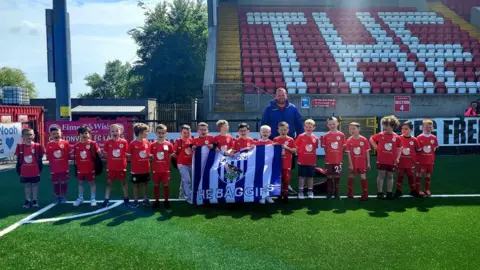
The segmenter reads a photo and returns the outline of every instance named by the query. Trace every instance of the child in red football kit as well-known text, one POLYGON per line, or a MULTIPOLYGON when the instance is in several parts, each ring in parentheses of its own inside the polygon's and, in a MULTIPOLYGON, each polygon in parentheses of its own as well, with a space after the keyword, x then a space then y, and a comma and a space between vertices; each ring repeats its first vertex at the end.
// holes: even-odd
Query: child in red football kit
POLYGON ((191 194, 190 187, 191 183, 192 171, 193 151, 192 150, 193 140, 191 137, 191 127, 187 125, 183 125, 181 128, 181 138, 176 141, 173 148, 174 152, 173 157, 177 158, 178 171, 179 171, 181 178, 179 193, 179 198, 188 200, 191 194))
POLYGON ((330 199, 332 196, 332 179, 333 179, 335 190, 335 198, 340 199, 339 191, 339 187, 340 177, 342 172, 343 154, 344 149, 346 140, 345 136, 342 132, 338 131, 338 127, 339 123, 337 118, 333 117, 329 117, 327 121, 327 126, 329 130, 321 139, 321 147, 325 149, 325 163, 327 174, 327 199, 330 199))
POLYGON ((370 146, 368 140, 364 137, 360 135, 360 124, 355 122, 351 122, 349 126, 349 132, 351 136, 346 142, 346 147, 345 151, 348 155, 349 165, 348 192, 347 197, 352 199, 354 195, 353 188, 353 184, 355 175, 359 174, 360 176, 362 188, 362 195, 360 199, 363 201, 368 200, 368 183, 366 178, 366 174, 370 169, 370 146))
POLYGON ((273 139, 274 143, 278 144, 282 146, 282 189, 280 197, 283 203, 288 203, 288 188, 290 184, 291 175, 292 157, 297 151, 295 147, 295 143, 294 139, 288 136, 289 126, 287 122, 282 121, 278 125, 278 131, 280 135, 273 139))
POLYGON ((313 199, 313 190, 313 178, 315 175, 315 168, 317 160, 317 156, 316 151, 319 145, 319 138, 312 133, 316 129, 315 121, 311 119, 307 119, 304 124, 304 128, 305 132, 297 137, 295 141, 295 145, 298 154, 298 158, 297 162, 299 166, 298 169, 299 180, 298 188, 299 186, 298 198, 303 201, 304 197, 304 191, 303 189, 304 185, 306 179, 307 181, 308 190, 307 197, 313 199))
POLYGON ((220 134, 216 136, 215 135, 215 140, 214 144, 216 147, 216 151, 218 152, 222 152, 226 155, 232 155, 234 150, 234 143, 233 138, 229 135, 228 134, 229 130, 229 126, 228 121, 224 120, 218 120, 216 124, 218 130, 219 130, 220 134))
POLYGON ((153 205, 154 208, 160 208, 159 195, 160 183, 163 183, 164 191, 164 208, 169 209, 170 207, 168 199, 169 199, 170 166, 171 157, 174 153, 172 144, 166 140, 167 132, 167 126, 161 124, 156 127, 157 141, 152 144, 151 147, 153 173, 154 191, 155 201, 153 205))
POLYGON ((107 182, 105 194, 105 199, 102 205, 103 207, 107 207, 109 203, 110 196, 112 185, 112 180, 117 180, 121 181, 124 197, 124 205, 129 207, 128 188, 126 178, 127 157, 128 149, 128 142, 122 138, 122 130, 121 126, 117 124, 110 125, 110 139, 105 142, 103 151, 106 155, 107 159, 107 182))
POLYGON ((17 172, 20 177, 20 182, 24 184, 24 190, 26 199, 23 206, 25 208, 33 207, 37 208, 39 207, 38 198, 38 182, 40 181, 40 177, 43 159, 44 151, 41 145, 33 142, 35 136, 33 130, 29 128, 22 129, 23 144, 18 144, 14 155, 17 157, 17 172))
POLYGON ((431 196, 430 186, 431 182, 431 175, 433 172, 433 168, 435 160, 435 152, 439 146, 438 141, 436 136, 432 134, 433 126, 433 121, 426 118, 423 122, 422 130, 423 128, 423 134, 419 135, 417 139, 422 149, 422 151, 418 153, 417 158, 417 162, 416 189, 420 196, 431 196), (425 192, 421 191, 421 178, 423 175, 425 182, 425 192))
MULTIPOLYGON (((255 145, 259 146, 260 145, 264 146, 267 145, 273 145, 274 143, 269 138, 271 134, 271 129, 269 126, 265 125, 262 125, 260 129, 260 133, 261 137, 260 140, 256 141, 255 144, 255 145)), ((274 203, 274 202, 271 197, 267 194, 268 195, 262 195, 262 197, 259 202, 261 204, 270 203, 274 203)))
POLYGON ((131 161, 131 181, 134 185, 133 191, 134 195, 134 202, 130 204, 130 207, 134 209, 139 207, 138 198, 138 190, 141 186, 143 197, 143 202, 142 202, 144 206, 150 206, 151 204, 147 196, 147 184, 150 180, 150 142, 146 139, 148 135, 149 129, 148 125, 141 123, 137 123, 134 127, 134 132, 136 139, 130 143, 128 151, 131 161))
POLYGON ((77 132, 79 136, 80 140, 74 147, 74 155, 75 163, 77 168, 78 190, 79 193, 78 198, 73 204, 75 207, 80 205, 84 200, 84 195, 83 197, 84 189, 83 185, 85 181, 89 182, 91 194, 90 204, 94 208, 97 204, 95 197, 96 190, 95 175, 95 165, 94 163, 95 153, 100 153, 100 149, 97 143, 90 140, 91 129, 87 124, 78 128, 77 132))
POLYGON ((248 124, 246 123, 240 123, 238 127, 239 138, 235 139, 234 150, 235 152, 239 152, 243 150, 248 150, 252 149, 255 145, 255 141, 251 138, 249 136, 250 128, 248 124))
POLYGON ((410 188, 410 196, 418 197, 418 192, 415 187, 415 183, 414 174, 416 159, 417 152, 421 152, 421 148, 419 144, 417 139, 413 136, 411 134, 413 127, 413 122, 407 121, 402 124, 402 126, 400 139, 402 143, 402 149, 400 159, 398 165, 397 171, 398 171, 395 197, 397 198, 403 196, 402 188, 403 180, 404 176, 407 175, 408 181, 410 188))
POLYGON ((374 135, 370 138, 370 142, 375 150, 377 151, 377 170, 378 168, 377 187, 378 192, 376 197, 379 199, 385 199, 383 191, 383 184, 385 176, 387 176, 387 199, 392 200, 394 199, 393 192, 393 178, 396 167, 399 162, 402 147, 402 143, 398 135, 393 132, 398 127, 399 123, 398 119, 394 115, 383 117, 381 121, 383 129, 383 131, 374 135))
POLYGON ((212 149, 215 138, 207 133, 209 133, 209 126, 208 124, 204 122, 200 122, 197 126, 197 131, 198 137, 193 139, 192 151, 193 150, 195 151, 197 147, 201 147, 206 145, 209 149, 212 149))
POLYGON ((68 141, 61 139, 61 132, 60 128, 56 126, 52 126, 49 131, 50 133, 50 141, 47 145, 46 150, 46 155, 49 162, 51 173, 51 178, 55 195, 56 195, 55 204, 62 203, 66 201, 65 197, 67 193, 68 187, 68 181, 70 177, 69 172, 69 157, 72 151, 72 147, 68 141))

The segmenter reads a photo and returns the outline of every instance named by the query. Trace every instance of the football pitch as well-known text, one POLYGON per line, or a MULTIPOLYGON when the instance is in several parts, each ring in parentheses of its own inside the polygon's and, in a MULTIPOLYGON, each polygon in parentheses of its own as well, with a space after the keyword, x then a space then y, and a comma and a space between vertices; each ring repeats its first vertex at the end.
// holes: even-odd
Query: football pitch
MULTIPOLYGON (((183 202, 173 202, 169 211, 140 207, 134 211, 117 204, 105 211, 100 207, 92 208, 88 203, 74 209, 71 203, 47 207, 53 199, 51 183, 48 178, 49 168, 45 167, 40 187, 40 209, 23 209, 23 189, 14 171, 0 172, 0 233, 10 227, 11 231, 0 237, 0 269, 233 269, 477 269, 480 264, 480 178, 478 171, 480 159, 478 156, 438 156, 432 181, 432 194, 454 195, 469 194, 473 197, 454 196, 419 199, 407 197, 392 201, 381 201, 374 199, 364 202, 353 199, 331 200, 319 199, 299 201, 292 199, 288 205, 277 203, 270 205, 249 204, 196 207, 183 202), (42 209, 45 211, 24 224, 19 225, 19 221, 42 209), (83 217, 71 218, 84 213, 83 217)), ((97 200, 104 200, 105 174, 97 179, 97 200)), ((179 175, 173 171, 170 194, 174 198, 178 195, 179 175)), ((376 169, 368 173, 370 195, 376 193, 376 169)), ((77 196, 77 181, 72 177, 67 198, 72 202, 77 196)), ((113 183, 112 199, 122 199, 121 184, 113 183)), ((345 171, 341 186, 342 195, 347 194, 345 171)), ((355 193, 360 194, 360 180, 355 181, 355 193)), ((408 184, 405 178, 403 189, 408 194, 408 184)), ((89 198, 89 190, 86 186, 85 199, 89 198)), ((150 182, 149 193, 152 198, 153 188, 150 182)), ((296 187, 296 175, 291 184, 296 187)))

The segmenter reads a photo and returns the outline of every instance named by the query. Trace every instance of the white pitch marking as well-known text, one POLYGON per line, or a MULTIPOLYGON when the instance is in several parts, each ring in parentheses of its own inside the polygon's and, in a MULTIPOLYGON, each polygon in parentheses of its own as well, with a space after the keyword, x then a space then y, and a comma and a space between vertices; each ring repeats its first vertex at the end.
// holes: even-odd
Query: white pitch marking
MULTIPOLYGON (((465 198, 480 197, 480 194, 441 194, 437 195, 432 195, 431 198, 465 198)), ((314 196, 314 199, 326 199, 326 196, 314 196)), ((416 198, 412 196, 408 195, 404 195, 400 198, 416 198)), ((289 196, 289 199, 298 199, 298 197, 296 196, 289 196)), ((378 196, 376 195, 370 195, 367 197, 371 198, 375 198, 378 196)), ((347 198, 349 197, 346 196, 340 196, 342 199, 347 198)), ((353 197, 355 198, 359 198, 362 196, 358 195, 356 196, 353 197)), ((308 198, 305 198, 305 200, 308 200, 308 198)))
POLYGON ((32 219, 40 215, 49 210, 55 206, 56 205, 52 203, 34 213, 15 223, 1 231, 0 232, 0 238, 12 231, 16 229, 20 226, 24 224, 29 222, 32 219))
MULTIPOLYGON (((169 201, 186 201, 185 199, 171 198, 173 199, 169 199, 169 201)), ((123 200, 110 200, 108 201, 114 203, 119 202, 123 202, 123 200)), ((86 200, 82 203, 85 204, 90 204, 90 200, 86 200)), ((71 204, 72 204, 76 201, 67 201, 64 203, 71 204)), ((97 203, 103 203, 103 201, 101 201, 97 200, 97 203)), ((164 201, 164 199, 160 199, 159 201, 164 201)), ((151 202, 155 200, 150 200, 151 202)), ((140 203, 143 201, 139 201, 140 203)))
POLYGON ((71 216, 53 218, 49 218, 36 220, 29 220, 23 223, 31 224, 49 222, 53 222, 78 218, 87 216, 94 215, 104 212, 105 212, 116 207, 117 207, 123 203, 123 201, 116 201, 115 203, 107 207, 98 209, 98 210, 86 213, 79 214, 71 216))

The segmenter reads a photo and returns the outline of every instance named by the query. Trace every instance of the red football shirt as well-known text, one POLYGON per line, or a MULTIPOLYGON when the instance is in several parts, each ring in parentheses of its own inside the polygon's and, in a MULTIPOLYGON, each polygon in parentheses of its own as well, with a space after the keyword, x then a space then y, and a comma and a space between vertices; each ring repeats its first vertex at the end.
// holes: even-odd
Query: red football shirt
MULTIPOLYGON (((291 169, 292 163, 292 159, 293 153, 284 149, 282 149, 282 169, 291 169)), ((284 145, 290 148, 295 148, 295 142, 292 138, 288 136, 284 137, 279 136, 273 139, 274 142, 280 145, 284 145)))
POLYGON ((239 138, 235 140, 235 143, 234 148, 235 152, 238 152, 248 147, 249 148, 255 145, 255 141, 252 138, 248 137, 246 138, 239 138))
POLYGON ((72 147, 68 141, 60 139, 59 142, 51 141, 47 144, 46 154, 49 161, 50 169, 52 174, 69 172, 69 155, 72 151, 72 147))
POLYGON ((387 165, 394 165, 397 157, 398 153, 397 151, 401 149, 402 143, 398 135, 394 133, 389 134, 384 132, 380 132, 372 136, 373 140, 378 144, 377 153, 377 163, 387 165))
POLYGON ((302 165, 315 166, 317 159, 316 150, 319 145, 319 140, 317 136, 313 135, 308 135, 304 133, 299 135, 295 141, 295 145, 297 149, 298 157, 298 164, 302 165))
POLYGON ((18 144, 16 149, 15 154, 18 158, 24 158, 21 161, 20 176, 25 178, 36 177, 40 175, 38 160, 44 155, 44 151, 41 145, 37 143, 33 143, 28 146, 24 144, 18 144))
POLYGON ((129 146, 128 152, 131 156, 131 174, 146 174, 150 173, 150 163, 149 159, 150 153, 150 144, 148 140, 145 139, 141 142, 137 140, 132 141, 129 146))
POLYGON ((75 160, 77 168, 77 172, 85 174, 94 172, 95 168, 93 159, 94 159, 93 153, 101 151, 97 143, 92 141, 84 142, 79 142, 75 144, 74 149, 75 160))
POLYGON ((417 152, 422 149, 421 148, 418 141, 415 137, 411 136, 411 137, 400 136, 400 139, 402 143, 402 155, 401 153, 399 164, 398 163, 399 168, 413 168, 415 165, 417 152))
POLYGON ((121 139, 117 140, 110 139, 105 142, 104 147, 104 151, 107 155, 107 171, 126 171, 127 163, 126 156, 128 152, 128 143, 125 139, 121 139))
POLYGON ((193 144, 198 147, 200 147, 212 144, 214 143, 215 139, 213 136, 209 135, 205 136, 207 137, 198 137, 194 139, 193 140, 193 144))
POLYGON ((422 149, 422 151, 418 153, 417 158, 417 162, 420 164, 434 164, 435 160, 435 151, 438 146, 439 148, 437 137, 431 134, 427 135, 428 134, 422 134, 417 137, 417 139, 422 149))
POLYGON ((262 146, 267 145, 272 145, 273 143, 274 142, 268 139, 267 141, 259 140, 258 139, 255 143, 257 146, 264 145, 262 146))
POLYGON ((357 139, 352 136, 346 142, 346 147, 345 151, 350 155, 353 165, 354 169, 366 169, 367 165, 367 151, 371 151, 370 145, 368 141, 365 137, 361 136, 360 135, 357 139))
POLYGON ((187 139, 182 139, 176 140, 176 141, 173 147, 174 151, 177 155, 177 164, 182 165, 188 166, 192 165, 193 153, 192 149, 191 149, 190 145, 193 144, 193 139, 189 138, 187 139))
POLYGON ((322 137, 321 142, 321 147, 325 149, 325 164, 342 164, 343 160, 343 152, 345 145, 346 140, 345 135, 341 132, 332 133, 328 132, 322 137))
POLYGON ((153 157, 153 163, 152 165, 153 173, 159 173, 170 172, 170 156, 174 153, 173 149, 173 145, 170 142, 166 141, 160 143, 157 141, 151 145, 151 153, 153 157))
POLYGON ((217 145, 217 146, 221 151, 226 152, 229 150, 234 148, 234 143, 233 138, 229 135, 224 135, 226 136, 221 135, 217 135, 215 138, 215 142, 217 145))

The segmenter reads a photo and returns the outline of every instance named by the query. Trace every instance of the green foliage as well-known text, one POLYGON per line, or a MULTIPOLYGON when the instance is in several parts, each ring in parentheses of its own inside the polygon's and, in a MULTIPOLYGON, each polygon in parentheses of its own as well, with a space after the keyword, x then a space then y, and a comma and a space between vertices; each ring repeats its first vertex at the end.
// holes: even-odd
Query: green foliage
POLYGON ((138 97, 139 91, 135 91, 139 78, 131 73, 131 66, 128 62, 124 64, 118 60, 106 62, 104 76, 97 73, 90 74, 85 77, 86 85, 91 88, 91 92, 79 95, 80 98, 100 99, 107 98, 131 98, 138 97))
POLYGON ((129 31, 129 33, 138 45, 137 55, 139 59, 134 65, 132 73, 143 79, 138 82, 138 87, 142 89, 143 97, 152 97, 161 102, 184 102, 193 97, 201 95, 201 91, 206 54, 207 42, 207 8, 205 3, 200 0, 195 1, 187 0, 174 0, 170 3, 163 1, 156 5, 153 9, 149 9, 143 2, 139 2, 139 6, 145 11, 146 18, 143 26, 129 31))
MULTIPOLYGON (((11 86, 20 87, 28 89, 29 97, 33 99, 33 98, 37 97, 37 94, 36 89, 34 83, 30 82, 26 77, 25 73, 19 69, 12 68, 6 67, 4 67, 0 69, 0 89, 5 86, 11 86)), ((1 97, 1 92, 0 95, 1 97)))

